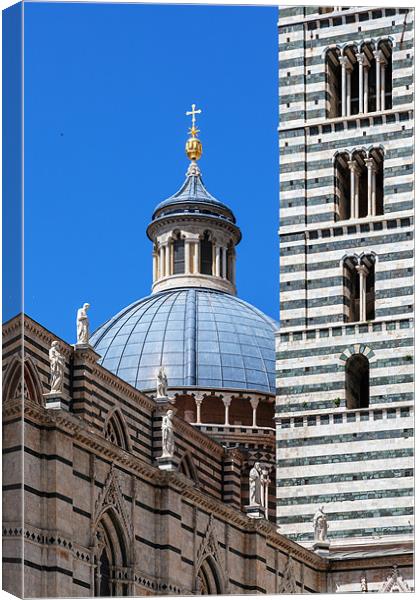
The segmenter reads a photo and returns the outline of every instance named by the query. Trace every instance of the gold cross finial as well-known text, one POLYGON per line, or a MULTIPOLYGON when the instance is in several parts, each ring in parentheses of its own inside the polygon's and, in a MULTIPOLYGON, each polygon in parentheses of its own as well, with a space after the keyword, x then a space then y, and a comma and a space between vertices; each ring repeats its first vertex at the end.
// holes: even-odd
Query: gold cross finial
POLYGON ((201 114, 201 109, 196 109, 196 105, 192 103, 192 110, 186 112, 186 115, 192 117, 192 125, 189 131, 192 136, 193 137, 197 137, 196 136, 199 131, 195 126, 196 120, 196 116, 197 114, 201 114))

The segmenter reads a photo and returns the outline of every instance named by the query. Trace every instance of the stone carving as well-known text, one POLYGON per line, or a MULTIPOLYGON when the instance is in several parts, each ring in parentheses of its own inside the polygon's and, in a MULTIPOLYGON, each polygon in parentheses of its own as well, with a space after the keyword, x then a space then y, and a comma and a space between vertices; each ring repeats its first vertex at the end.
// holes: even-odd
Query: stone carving
POLYGON ((261 473, 261 478, 262 492, 261 497, 262 503, 263 509, 264 507, 265 518, 268 519, 268 499, 270 479, 269 476, 269 471, 267 467, 263 467, 261 473))
POLYGON ((297 587, 294 572, 292 560, 289 554, 286 563, 282 581, 278 593, 283 594, 292 594, 297 593, 297 587))
POLYGON ((89 344, 89 320, 87 312, 90 307, 90 303, 84 303, 82 307, 78 309, 77 314, 77 344, 89 344))
POLYGON ((251 470, 249 474, 249 502, 250 506, 256 506, 254 505, 262 506, 262 476, 263 476, 261 467, 259 462, 256 462, 251 470))
POLYGON ((173 410, 169 409, 166 414, 162 419, 162 457, 172 458, 174 453, 174 444, 173 421, 173 410))
POLYGON ((166 398, 167 396, 168 380, 163 366, 161 366, 158 372, 157 379, 157 398, 166 398))
MULTIPOLYGON (((102 516, 108 509, 112 508, 119 516, 125 531, 129 538, 132 538, 132 522, 127 511, 120 484, 117 472, 115 470, 114 466, 111 466, 103 488, 100 493, 95 503, 95 507, 93 523, 93 528, 96 529, 102 516)), ((97 540, 93 539, 93 544, 95 544, 97 540)))
POLYGON ((49 350, 50 368, 51 373, 50 377, 51 381, 51 393, 55 392, 60 393, 63 391, 64 375, 64 371, 65 363, 64 356, 60 353, 59 348, 59 344, 57 341, 53 341, 49 350))
POLYGON ((325 542, 327 539, 327 534, 328 524, 326 515, 323 511, 323 506, 316 511, 316 512, 313 518, 314 534, 315 542, 325 542))
POLYGON ((224 563, 216 533, 214 519, 213 515, 210 515, 208 525, 205 534, 198 551, 195 563, 196 577, 196 584, 200 590, 201 584, 199 574, 200 568, 207 557, 210 556, 215 560, 220 570, 220 575, 221 577, 225 576, 223 582, 221 582, 224 588, 222 593, 228 593, 228 586, 226 574, 222 566, 224 563))
POLYGON ((406 592, 411 592, 412 590, 400 574, 397 565, 394 565, 392 572, 382 586, 378 591, 380 593, 406 592))
POLYGON ((361 577, 361 592, 367 593, 368 592, 368 588, 367 579, 366 573, 363 573, 361 577))

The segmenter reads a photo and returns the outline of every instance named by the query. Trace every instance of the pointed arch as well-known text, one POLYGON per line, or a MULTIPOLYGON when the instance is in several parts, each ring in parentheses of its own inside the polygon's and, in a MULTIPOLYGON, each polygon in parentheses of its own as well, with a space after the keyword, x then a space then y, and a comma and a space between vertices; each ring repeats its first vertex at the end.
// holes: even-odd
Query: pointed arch
POLYGON ((179 472, 186 476, 197 484, 199 484, 199 479, 197 470, 193 459, 190 453, 187 450, 182 457, 178 468, 179 472))
POLYGON ((104 434, 107 440, 125 450, 129 451, 131 448, 130 437, 128 433, 128 429, 123 414, 119 408, 114 408, 109 413, 104 424, 104 434))
POLYGON ((114 507, 107 507, 96 524, 94 535, 95 577, 95 596, 125 596, 129 595, 129 586, 128 569, 130 562, 130 547, 129 540, 120 517, 117 511, 114 507))
POLYGON ((207 556, 202 562, 197 575, 197 585, 199 594, 204 595, 219 595, 223 594, 223 577, 219 565, 212 556, 207 556))
POLYGON ((43 391, 42 383, 35 364, 31 357, 27 355, 23 360, 21 355, 15 355, 10 362, 4 375, 3 382, 3 395, 4 401, 15 399, 29 400, 42 405, 43 391))
POLYGON ((400 575, 398 567, 395 565, 393 568, 391 573, 378 591, 380 593, 411 592, 413 591, 401 575, 400 575))
POLYGON ((217 537, 213 515, 210 515, 208 525, 205 534, 198 551, 196 563, 196 582, 199 594, 221 594, 228 593, 227 577, 222 567, 223 562, 217 537))

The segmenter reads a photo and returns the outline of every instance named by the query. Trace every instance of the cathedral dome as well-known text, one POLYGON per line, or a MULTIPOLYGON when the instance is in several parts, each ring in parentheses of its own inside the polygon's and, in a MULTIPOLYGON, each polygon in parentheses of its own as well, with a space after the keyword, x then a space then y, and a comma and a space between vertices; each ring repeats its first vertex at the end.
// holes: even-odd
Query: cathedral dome
POLYGON ((153 390, 156 386, 156 377, 160 366, 164 365, 170 388, 237 389, 270 393, 275 393, 275 338, 276 322, 251 305, 230 294, 211 289, 193 288, 179 288, 157 293, 137 301, 121 311, 95 331, 90 342, 101 357, 100 364, 137 388, 143 390, 153 390))

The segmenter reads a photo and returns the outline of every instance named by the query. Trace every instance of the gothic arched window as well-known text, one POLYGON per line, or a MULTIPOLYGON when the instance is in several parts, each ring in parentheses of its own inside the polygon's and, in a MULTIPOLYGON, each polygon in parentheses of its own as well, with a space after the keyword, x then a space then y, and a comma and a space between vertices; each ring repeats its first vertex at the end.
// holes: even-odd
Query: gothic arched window
POLYGON ((200 242, 200 273, 208 275, 212 275, 213 269, 212 270, 213 258, 213 246, 212 242, 210 238, 210 234, 206 231, 203 236, 200 242))
POLYGON ((128 436, 123 418, 119 410, 114 410, 108 418, 105 424, 105 436, 107 440, 125 450, 129 450, 129 445, 128 436))
POLYGON ((173 241, 173 274, 181 274, 185 272, 185 243, 183 239, 181 239, 181 234, 177 233, 176 237, 173 241))
POLYGON ((42 396, 43 392, 42 385, 37 369, 32 359, 27 356, 23 361, 21 356, 14 356, 8 366, 3 378, 3 397, 4 401, 18 399, 23 401, 28 400, 42 404, 42 396))
POLYGON ((367 408, 369 405, 369 360, 362 354, 354 354, 347 359, 345 367, 345 381, 346 407, 349 409, 354 409, 367 408))

